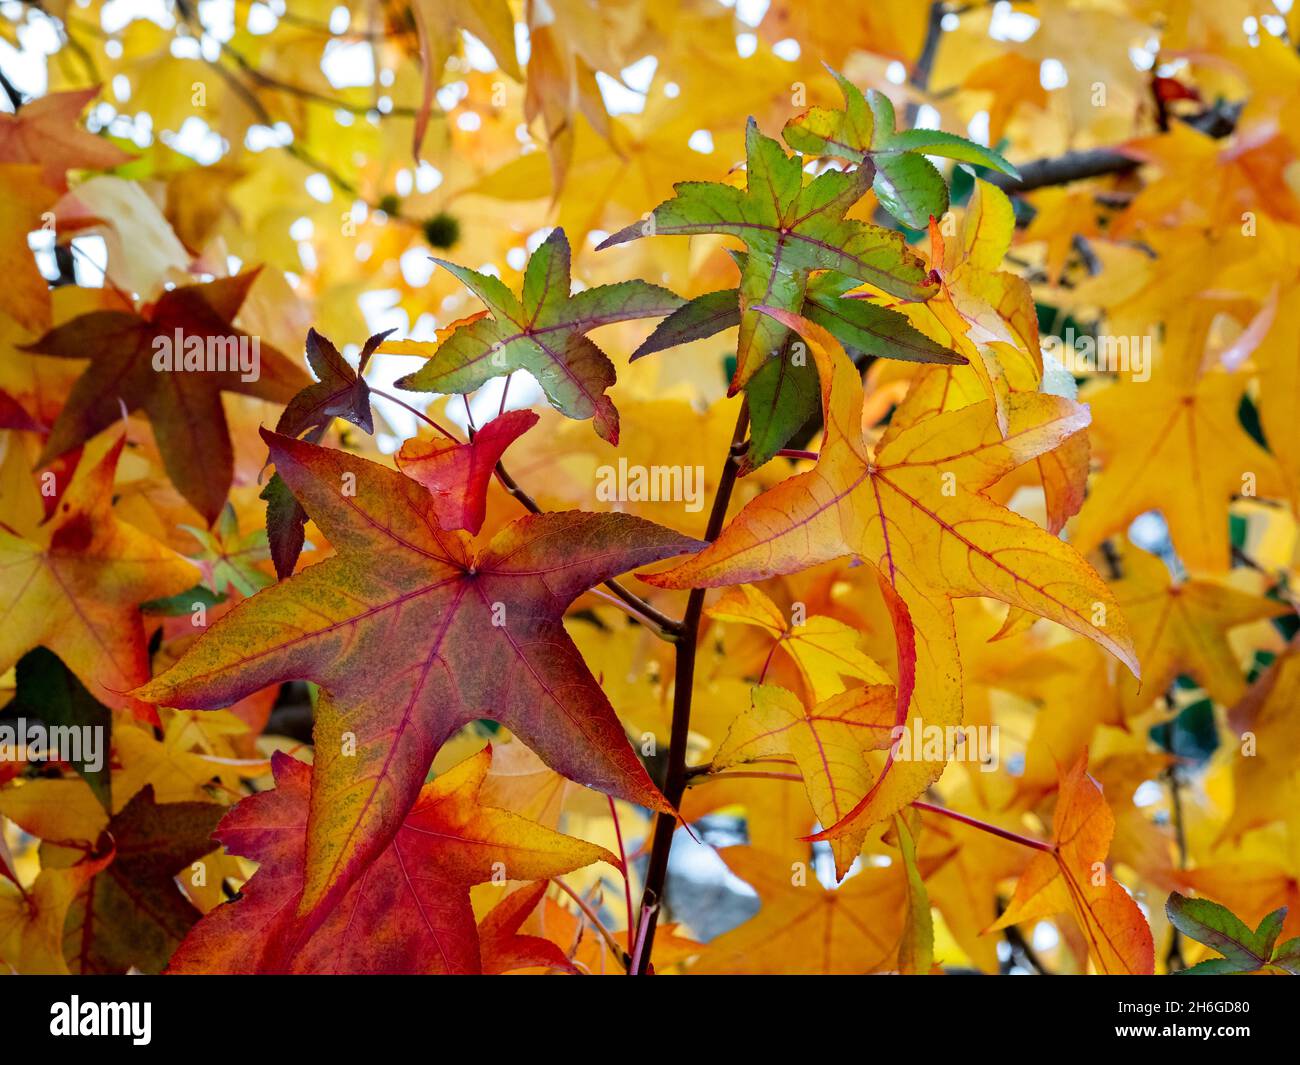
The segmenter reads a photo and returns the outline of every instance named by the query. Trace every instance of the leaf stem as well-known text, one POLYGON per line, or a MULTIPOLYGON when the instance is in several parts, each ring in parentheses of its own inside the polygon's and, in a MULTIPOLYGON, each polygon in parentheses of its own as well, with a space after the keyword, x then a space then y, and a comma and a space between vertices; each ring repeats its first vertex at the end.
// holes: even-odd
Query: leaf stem
POLYGON ((802 783, 805 779, 801 774, 793 773, 780 773, 752 770, 743 770, 739 771, 729 771, 705 775, 695 775, 689 783, 693 784, 725 779, 760 779, 785 781, 802 783))
POLYGON ((371 394, 390 401, 411 413, 457 444, 462 443, 455 435, 426 414, 392 394, 370 387, 369 390, 371 394))
POLYGON ((623 874, 627 924, 627 932, 629 943, 635 938, 635 921, 631 896, 630 873, 615 801, 612 795, 607 796, 611 817, 614 827, 623 874))
MULTIPOLYGON (((631 608, 636 615, 656 629, 661 637, 670 642, 677 640, 683 631, 682 622, 665 614, 627 588, 614 578, 604 582, 604 586, 631 608)), ((532 514, 543 514, 543 509, 528 493, 523 490, 499 461, 493 473, 506 491, 532 514)))
MULTIPOLYGON (((686 761, 697 645, 706 589, 698 588, 690 591, 677 640, 672 720, 664 796, 675 810, 685 791, 687 778, 686 761)), ((677 819, 675 814, 659 813, 655 823, 651 853, 642 899, 642 920, 637 937, 644 940, 642 949, 638 949, 634 974, 644 974, 649 965, 677 819)), ((749 420, 747 405, 743 400, 714 499, 704 539, 712 543, 721 533, 735 484, 749 420)))
POLYGON ((557 877, 552 877, 551 881, 573 900, 586 919, 603 939, 607 947, 613 954, 625 967, 629 967, 630 961, 628 953, 617 941, 611 932, 606 928, 590 905, 576 892, 562 880, 557 877))
POLYGON ((938 805, 918 800, 911 803, 913 807, 945 816, 961 823, 1018 844, 1048 853, 1056 853, 1056 847, 1050 843, 1014 832, 938 805))

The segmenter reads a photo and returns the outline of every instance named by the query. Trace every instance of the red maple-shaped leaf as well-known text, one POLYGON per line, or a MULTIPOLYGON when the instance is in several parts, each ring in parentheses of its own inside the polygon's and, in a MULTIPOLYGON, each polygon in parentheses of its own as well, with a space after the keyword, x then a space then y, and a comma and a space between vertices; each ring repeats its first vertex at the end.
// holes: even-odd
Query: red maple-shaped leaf
MULTIPOLYGON (((393 838, 338 906, 298 948, 287 947, 296 904, 304 890, 312 768, 279 752, 272 759, 276 788, 243 800, 223 819, 215 835, 229 852, 257 860, 261 864, 236 901, 224 904, 201 919, 176 951, 167 970, 170 974, 288 972, 302 973, 477 974, 485 969, 468 886, 497 879, 543 879, 602 860, 617 863, 613 855, 599 846, 547 829, 513 813, 483 805, 478 795, 492 760, 489 747, 425 786, 393 838)), ((517 892, 486 918, 488 970, 568 963, 553 943, 514 934, 541 894, 517 892)))
POLYGON ((437 526, 435 504, 426 488, 404 475, 355 456, 263 431, 278 472, 334 547, 337 555, 251 597, 218 622, 168 671, 137 693, 150 701, 183 708, 221 708, 267 686, 291 679, 312 680, 325 689, 314 716, 315 764, 307 842, 308 873, 299 911, 302 935, 310 932, 399 829, 439 748, 461 725, 486 716, 506 726, 555 769, 573 780, 657 810, 669 809, 631 748, 607 698, 562 625, 564 611, 580 593, 627 570, 699 548, 699 542, 630 515, 565 512, 521 517, 484 544, 437 526))
POLYGON ((90 360, 53 426, 40 462, 44 464, 81 444, 120 419, 123 403, 129 412, 142 408, 152 424, 169 479, 210 523, 224 506, 233 475, 233 453, 220 392, 231 391, 284 403, 310 382, 304 372, 273 347, 256 342, 232 324, 258 271, 248 271, 234 277, 171 289, 143 311, 93 311, 56 327, 23 350, 58 357, 90 360))
POLYGON ((404 473, 426 486, 431 492, 440 525, 447 529, 463 529, 475 534, 479 531, 485 518, 487 489, 496 466, 506 449, 539 420, 534 412, 527 410, 505 412, 482 427, 467 444, 443 439, 427 440, 409 439, 396 454, 397 463, 404 473))
POLYGON ((107 138, 90 133, 78 124, 81 112, 99 93, 99 85, 84 89, 51 93, 27 103, 15 114, 0 114, 0 163, 24 163, 41 165, 44 183, 60 192, 67 189, 66 172, 70 169, 108 169, 135 159, 107 138))

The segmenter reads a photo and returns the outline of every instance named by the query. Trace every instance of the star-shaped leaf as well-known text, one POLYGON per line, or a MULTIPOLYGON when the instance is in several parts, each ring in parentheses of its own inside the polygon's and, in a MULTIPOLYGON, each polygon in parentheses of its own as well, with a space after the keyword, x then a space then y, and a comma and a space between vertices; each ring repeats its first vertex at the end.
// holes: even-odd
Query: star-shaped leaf
POLYGON ((312 441, 316 443, 335 417, 341 417, 362 429, 365 433, 373 434, 373 417, 370 405, 370 390, 363 377, 371 357, 393 330, 370 336, 361 349, 358 367, 355 371, 333 344, 313 328, 309 330, 306 342, 307 361, 317 380, 306 386, 288 402, 276 426, 276 433, 297 437, 309 430, 316 431, 312 441))
MULTIPOLYGON (((300 946, 294 947, 291 927, 296 905, 308 880, 308 831, 313 769, 279 752, 272 759, 276 788, 243 800, 221 823, 215 835, 230 852, 259 861, 259 868, 237 898, 211 912, 196 925, 170 962, 169 973, 245 973, 283 971, 306 973, 464 974, 513 967, 495 934, 487 958, 482 957, 468 887, 496 879, 529 880, 551 877, 599 861, 618 862, 605 848, 569 837, 482 802, 480 794, 492 757, 489 747, 424 786, 389 843, 374 858, 363 878, 348 889, 340 906, 300 946)), ((500 914, 500 923, 516 931, 527 910, 514 922, 500 914)), ((552 955, 539 962, 535 950, 527 964, 551 964, 552 955)))
POLYGON ((41 460, 43 464, 83 443, 121 418, 122 403, 130 412, 143 408, 153 427, 170 480, 209 523, 215 519, 225 502, 233 476, 233 453, 221 398, 223 389, 285 403, 308 382, 305 374, 274 348, 244 334, 232 324, 258 272, 249 271, 230 278, 174 288, 142 311, 94 311, 58 326, 22 350, 65 358, 90 360, 90 365, 78 380, 51 431, 41 460))
MULTIPOLYGON (((448 393, 470 393, 492 378, 525 368, 535 377, 552 404, 566 415, 579 420, 593 418, 598 435, 613 444, 618 442, 618 414, 606 391, 615 381, 615 368, 608 357, 585 333, 611 323, 667 315, 684 302, 668 290, 637 280, 590 288, 571 295, 571 256, 564 230, 556 228, 533 254, 526 267, 521 296, 517 297, 498 279, 440 259, 434 260, 472 290, 492 313, 462 326, 432 352, 426 365, 396 383, 409 390, 448 393)), ((407 342, 401 349, 409 352, 413 346, 407 342)))
POLYGON ((505 412, 483 426, 467 444, 442 439, 406 441, 396 455, 397 466, 405 473, 428 488, 432 497, 440 526, 445 529, 461 529, 477 535, 485 517, 488 486, 497 465, 507 448, 538 421, 538 416, 529 409, 505 412))
POLYGON ((299 909, 308 935, 370 861, 391 841, 444 740, 469 721, 488 717, 506 726, 554 768, 575 780, 652 808, 667 807, 634 754, 612 707, 562 626, 563 612, 581 592, 628 569, 695 549, 700 543, 630 515, 572 512, 525 516, 484 544, 439 528, 430 492, 407 476, 357 457, 263 431, 278 471, 331 543, 337 554, 240 603, 201 637, 173 668, 140 691, 142 699, 187 708, 220 708, 271 684, 290 679, 312 680, 324 689, 315 713, 315 766, 307 844, 307 881, 299 909))
MULTIPOLYGON (((1087 424, 1087 410, 1064 398, 1034 393, 1011 397, 1009 433, 1003 438, 991 400, 920 421, 872 454, 861 429, 862 386, 858 374, 833 338, 816 325, 775 309, 767 311, 806 337, 819 367, 826 434, 816 468, 785 481, 750 502, 707 550, 672 570, 645 578, 660 587, 709 587, 755 581, 851 555, 875 567, 893 613, 900 660, 898 726, 910 715, 913 725, 958 725, 962 716, 960 665, 951 599, 969 596, 992 597, 1088 636, 1137 672, 1138 664, 1124 619, 1103 581, 1074 549, 988 497, 984 491, 1012 469, 1052 448, 1087 424), (914 688, 906 663, 914 663, 914 688)), ((942 773, 944 761, 895 761, 890 759, 865 799, 827 834, 834 835, 892 815, 920 794, 942 773)))
POLYGON ((706 610, 709 618, 760 628, 773 642, 767 654, 769 663, 779 650, 793 662, 802 680, 805 692, 815 704, 845 690, 844 677, 856 678, 874 685, 890 684, 890 679, 877 663, 859 649, 860 633, 848 624, 831 617, 815 615, 798 620, 788 618, 766 594, 753 585, 744 585, 725 594, 706 610))
POLYGON ((909 251, 901 235, 860 221, 845 219, 845 212, 865 194, 871 183, 871 168, 824 172, 805 185, 802 158, 788 156, 777 141, 762 134, 751 118, 747 131, 746 190, 720 183, 690 182, 677 184, 675 198, 656 207, 648 221, 635 223, 605 240, 599 247, 605 248, 645 236, 718 233, 739 237, 747 246, 740 285, 741 314, 736 373, 731 383, 731 395, 739 391, 780 348, 788 332, 781 322, 758 313, 755 307, 765 305, 800 313, 811 271, 825 269, 871 284, 904 300, 925 300, 936 291, 923 262, 909 251))
POLYGON ((1118 693, 1125 717, 1133 716, 1167 691, 1178 676, 1187 673, 1197 679, 1214 700, 1231 707, 1247 692, 1243 670, 1227 640, 1227 631, 1237 626, 1290 613, 1290 608, 1281 602, 1247 594, 1227 585, 1201 579, 1174 581, 1166 565, 1156 557, 1135 548, 1122 556, 1123 578, 1110 586, 1131 627, 1145 676, 1142 686, 1125 677, 1118 682, 1118 693))
POLYGON ((1230 565, 1230 519, 1225 507, 1231 498, 1243 494, 1265 497, 1282 494, 1282 477, 1275 458, 1250 438, 1238 420, 1238 409, 1251 377, 1248 373, 1198 370, 1204 326, 1172 320, 1161 358, 1147 368, 1149 379, 1134 372, 1087 396, 1097 424, 1092 443, 1103 467, 1078 515, 1072 536, 1081 551, 1092 551, 1110 534, 1125 529, 1137 515, 1156 508, 1165 516, 1178 555, 1191 572, 1222 572, 1230 565), (1168 470, 1195 471, 1194 479, 1168 477, 1168 470))
POLYGON ((112 860, 79 891, 69 910, 64 932, 65 953, 73 972, 122 974, 133 968, 147 973, 159 973, 200 914, 180 890, 174 879, 180 874, 190 875, 193 864, 217 849, 212 833, 228 808, 212 802, 155 803, 153 788, 147 785, 108 823, 104 845, 111 847, 112 860))
POLYGON ((792 149, 814 155, 833 156, 860 164, 870 161, 875 167, 873 187, 882 206, 899 221, 913 229, 924 229, 931 218, 940 218, 948 208, 948 189, 942 175, 926 156, 933 155, 991 168, 1018 178, 1018 172, 999 153, 954 134, 928 129, 895 130, 895 112, 889 98, 872 89, 865 96, 850 80, 828 67, 840 88, 845 102, 843 110, 814 108, 788 121, 782 135, 792 149))
MULTIPOLYGON (((875 775, 865 752, 882 750, 891 744, 897 698, 891 684, 858 685, 808 708, 796 694, 771 684, 754 688, 751 708, 734 722, 711 764, 717 770, 772 756, 790 756, 796 761, 811 806, 821 825, 836 825, 868 794, 875 775)), ((859 831, 831 841, 839 878, 845 876, 862 846, 866 825, 859 831)))
POLYGON ((1091 958, 1101 974, 1151 975, 1154 969, 1154 947, 1150 928, 1138 905, 1104 865, 1115 829, 1115 819, 1096 782, 1087 775, 1087 751, 1073 765, 1062 770, 1053 823, 1053 842, 1050 851, 1035 855, 1020 878, 1010 904, 991 930, 1067 912, 1072 914, 1083 931, 1091 958))
POLYGON ((194 560, 204 575, 203 586, 216 596, 222 596, 231 585, 243 596, 250 596, 273 581, 255 564, 270 557, 267 534, 261 527, 244 534, 240 533, 237 514, 229 502, 224 506, 213 531, 186 525, 179 526, 199 542, 201 550, 187 556, 194 560))
POLYGON ((45 183, 58 191, 67 190, 66 173, 69 169, 108 169, 130 161, 134 158, 107 138, 90 133, 78 124, 82 110, 100 93, 99 85, 84 89, 49 93, 25 104, 14 114, 0 114, 0 163, 37 164, 41 166, 45 183))
POLYGON ((7 669, 35 647, 46 646, 68 665, 96 699, 110 707, 131 709, 147 721, 156 718, 153 708, 126 694, 150 677, 145 634, 138 603, 179 593, 195 585, 200 571, 182 557, 113 515, 114 474, 126 439, 122 435, 97 460, 86 452, 50 518, 25 540, 0 527, 0 669, 7 669))
POLYGON ((844 882, 838 889, 825 889, 808 867, 749 847, 728 847, 719 853, 733 873, 752 886, 763 904, 755 917, 710 942, 707 952, 690 970, 698 974, 782 974, 837 975, 858 974, 892 968, 905 925, 907 884, 899 868, 866 868, 844 882))

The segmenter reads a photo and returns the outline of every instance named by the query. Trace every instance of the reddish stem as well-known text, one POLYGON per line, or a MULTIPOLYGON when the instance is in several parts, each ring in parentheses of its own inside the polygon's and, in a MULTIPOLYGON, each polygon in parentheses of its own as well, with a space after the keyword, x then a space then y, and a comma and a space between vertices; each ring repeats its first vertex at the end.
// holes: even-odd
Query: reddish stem
POLYGON ((462 443, 457 437, 423 412, 393 395, 371 387, 370 390, 371 394, 390 401, 411 413, 457 444, 462 443))
POLYGON ((631 892, 629 868, 618 816, 614 799, 612 795, 607 795, 611 818, 614 826, 624 882, 624 889, 627 923, 627 932, 629 943, 635 937, 634 916, 631 892))
POLYGON ((941 806, 921 801, 915 801, 910 804, 916 808, 938 814, 1020 845, 1048 853, 1055 853, 1056 849, 1053 844, 1014 832, 941 806))

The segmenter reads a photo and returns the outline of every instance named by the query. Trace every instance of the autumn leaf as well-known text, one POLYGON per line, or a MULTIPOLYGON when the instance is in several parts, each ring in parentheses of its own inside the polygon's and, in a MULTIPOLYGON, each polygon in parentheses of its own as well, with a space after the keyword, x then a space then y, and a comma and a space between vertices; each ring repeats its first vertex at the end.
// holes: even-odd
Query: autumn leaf
POLYGON ((78 125, 78 119, 88 103, 99 95, 99 86, 47 94, 25 104, 14 114, 0 114, 0 163, 35 164, 41 166, 43 183, 60 192, 67 188, 66 171, 74 169, 104 170, 119 166, 135 158, 104 137, 94 135, 78 125))
MULTIPOLYGON (((275 789, 243 800, 218 826, 216 836, 229 851, 256 860, 260 866, 236 900, 219 907, 198 923, 175 954, 167 971, 174 974, 267 972, 476 973, 485 970, 468 887, 504 876, 516 880, 542 879, 599 861, 616 862, 614 856, 600 847, 540 827, 516 815, 484 805, 477 798, 492 759, 490 747, 424 786, 394 835, 369 865, 366 876, 346 890, 339 907, 301 944, 289 939, 294 910, 308 879, 307 837, 313 769, 281 753, 274 756, 275 789), (367 934, 354 934, 359 920, 367 934)), ((519 923, 504 912, 488 925, 490 971, 527 958, 531 964, 556 962, 554 955, 512 935, 519 923)))
POLYGON ((1053 842, 1049 851, 1035 855, 1019 880, 1009 906, 992 928, 998 929, 1059 913, 1071 912, 1082 931, 1092 961, 1101 973, 1138 975, 1154 972, 1154 947, 1150 929, 1138 905, 1119 882, 1115 880, 1105 862, 1115 828, 1115 820, 1096 782, 1087 775, 1087 751, 1073 765, 1062 770, 1053 821, 1053 842))
POLYGON ((271 346, 260 345, 260 361, 256 370, 241 369, 238 352, 255 341, 231 324, 257 275, 252 271, 230 278, 171 289, 142 314, 134 311, 95 311, 58 326, 23 349, 38 354, 91 361, 53 426, 42 456, 42 465, 83 443, 120 419, 123 403, 128 411, 143 409, 153 426, 171 481, 210 524, 226 501, 232 477, 233 454, 220 394, 222 390, 287 402, 306 381, 302 372, 271 346), (211 368, 206 361, 214 353, 218 358, 211 368))
MULTIPOLYGON (((712 771, 779 756, 791 756, 801 773, 810 804, 819 822, 826 826, 837 825, 869 793, 875 774, 866 754, 886 748, 893 742, 896 696, 891 684, 859 685, 807 708, 795 694, 772 684, 753 688, 751 709, 737 718, 710 764, 712 771)), ((859 830, 831 841, 838 877, 843 878, 861 850, 866 828, 865 824, 859 830)))
POLYGON ((113 855, 106 868, 87 882, 72 901, 64 931, 65 954, 73 971, 81 973, 124 973, 131 969, 159 973, 200 914, 176 885, 177 875, 194 876, 193 865, 216 849, 211 835, 227 808, 211 802, 155 803, 152 787, 147 786, 109 821, 105 833, 113 855))
POLYGON ((660 811, 667 807, 627 743, 622 727, 560 623, 565 609, 581 592, 623 571, 695 548, 699 543, 631 516, 572 512, 519 518, 485 545, 437 527, 435 502, 418 482, 363 459, 263 431, 277 469, 338 554, 250 598, 213 626, 175 666, 137 693, 152 702, 195 708, 220 708, 282 679, 309 679, 325 689, 315 715, 316 760, 307 841, 307 876, 299 911, 309 935, 396 832, 440 746, 462 725, 486 716, 508 727, 554 768, 573 779, 660 811))
MULTIPOLYGON (((335 418, 343 418, 370 434, 374 431, 369 388, 364 378, 367 366, 375 351, 393 330, 370 336, 360 351, 358 369, 354 371, 334 345, 314 329, 309 329, 306 342, 307 362, 318 380, 304 388, 288 402, 276 425, 276 432, 295 437, 304 436, 313 443, 319 443, 335 418)), ((278 577, 282 579, 293 572, 305 541, 306 513, 277 474, 273 474, 259 497, 267 503, 266 537, 278 577)))
MULTIPOLYGON (((0 266, 7 281, 0 293, 0 308, 27 330, 43 330, 50 326, 51 303, 47 283, 31 254, 28 244, 28 233, 36 229, 52 229, 43 222, 54 219, 52 209, 56 198, 37 166, 4 164, 0 168, 0 247, 0 266)), ((12 117, 0 114, 0 121, 12 117)))
POLYGON ((97 458, 86 452, 61 497, 53 515, 28 538, 21 538, 0 527, 0 566, 6 577, 0 592, 0 669, 7 669, 35 647, 43 645, 64 661, 95 699, 110 707, 128 709, 143 720, 155 720, 153 707, 127 694, 150 677, 145 631, 137 604, 180 592, 195 585, 199 570, 179 555, 121 520, 113 512, 114 478, 126 439, 121 436, 97 458))
POLYGON ((845 881, 837 890, 823 887, 804 862, 796 865, 748 847, 729 847, 720 852, 729 869, 756 890, 763 905, 755 917, 713 941, 704 956, 690 968, 693 974, 795 974, 814 975, 858 974, 892 968, 904 925, 906 883, 895 868, 865 868, 845 881))
POLYGON ((10 879, 0 879, 0 959, 15 972, 28 975, 66 975, 69 971, 63 955, 63 933, 66 916, 76 894, 110 860, 111 856, 89 857, 68 867, 42 869, 34 883, 25 890, 10 879))
MULTIPOLYGON (((983 492, 1006 472, 1048 450, 1086 424, 1086 412, 1070 401, 1043 395, 1017 397, 1009 436, 1002 437, 991 401, 923 420, 871 455, 860 429, 861 390, 858 376, 835 341, 815 326, 773 309, 768 311, 806 336, 818 363, 827 433, 815 469, 786 480, 750 503, 706 550, 680 566, 644 579, 661 587, 710 587, 759 580, 851 554, 872 564, 904 608, 896 632, 901 650, 915 628, 915 700, 908 705, 911 678, 899 677, 900 698, 913 724, 952 726, 961 722, 960 666, 950 599, 985 595, 1055 621, 1097 642, 1138 673, 1131 637, 1109 590, 1074 549, 988 498, 983 492)), ((943 762, 891 761, 866 797, 828 832, 833 835, 889 816, 921 793, 942 772, 943 762)))
POLYGON ((502 456, 509 446, 538 422, 538 416, 530 410, 504 412, 479 429, 468 443, 442 440, 407 440, 396 454, 398 469, 430 490, 439 527, 450 530, 464 530, 476 535, 479 531, 485 518, 488 486, 502 456))
POLYGON ((1137 549, 1126 551, 1122 557, 1123 577, 1110 586, 1132 630, 1145 676, 1142 685, 1126 680, 1118 683, 1123 715, 1131 716, 1164 693, 1180 674, 1194 676, 1214 699, 1230 707, 1245 695, 1246 685, 1241 667, 1226 638, 1230 629, 1255 621, 1278 617, 1289 612, 1287 605, 1246 593, 1212 580, 1175 580, 1162 560, 1137 549))
POLYGON ((593 418, 597 434, 613 444, 618 442, 618 413, 605 391, 615 382, 615 369, 608 356, 585 335, 592 329, 617 322, 667 315, 683 302, 666 289, 637 280, 585 289, 571 295, 571 268, 569 244, 563 230, 556 227, 531 256, 524 275, 521 297, 516 297, 499 279, 440 259, 434 260, 474 292, 492 313, 462 326, 432 352, 424 367, 398 381, 398 386, 420 392, 469 393, 491 379, 524 368, 536 378, 552 404, 566 415, 579 420, 593 418))
POLYGON ((314 329, 309 329, 306 341, 306 358, 317 381, 306 386, 288 402, 276 425, 276 432, 296 438, 313 429, 312 442, 319 443, 321 433, 337 418, 343 418, 368 433, 374 433, 373 417, 370 405, 370 390, 363 376, 372 356, 393 330, 370 336, 362 347, 355 371, 334 345, 314 329))
POLYGON ((1184 563, 1193 571, 1222 572, 1230 562, 1229 527, 1225 507, 1229 498, 1246 490, 1252 495, 1279 494, 1281 476, 1275 460, 1240 427, 1236 414, 1248 381, 1244 374, 1214 370, 1201 374, 1194 362, 1194 353, 1176 345, 1195 341, 1196 326, 1188 322, 1177 327, 1194 335, 1171 337, 1167 344, 1187 353, 1162 360, 1149 369, 1150 380, 1136 380, 1142 374, 1131 374, 1088 396, 1098 427, 1093 440, 1106 476, 1099 478, 1078 516, 1072 540, 1085 552, 1147 510, 1160 509, 1184 563), (1172 481, 1162 472, 1169 469, 1198 471, 1191 483, 1172 481))
POLYGON ((499 903, 479 922, 478 933, 483 974, 494 975, 526 968, 544 968, 575 972, 576 968, 554 942, 539 936, 520 934, 519 930, 546 894, 547 881, 538 881, 514 891, 499 903))
POLYGON ((779 650, 793 662, 804 684, 805 691, 814 702, 820 702, 845 690, 844 677, 859 679, 875 685, 887 685, 892 682, 884 670, 858 647, 861 637, 852 627, 836 619, 822 615, 787 617, 763 591, 752 585, 744 585, 726 593, 706 610, 711 619, 756 627, 772 640, 765 664, 769 666, 779 650))
POLYGON ((904 931, 899 947, 899 971, 906 975, 927 975, 931 970, 934 957, 934 929, 929 896, 918 860, 916 835, 919 819, 914 816, 911 826, 903 814, 895 814, 893 826, 907 879, 908 892, 904 931))

